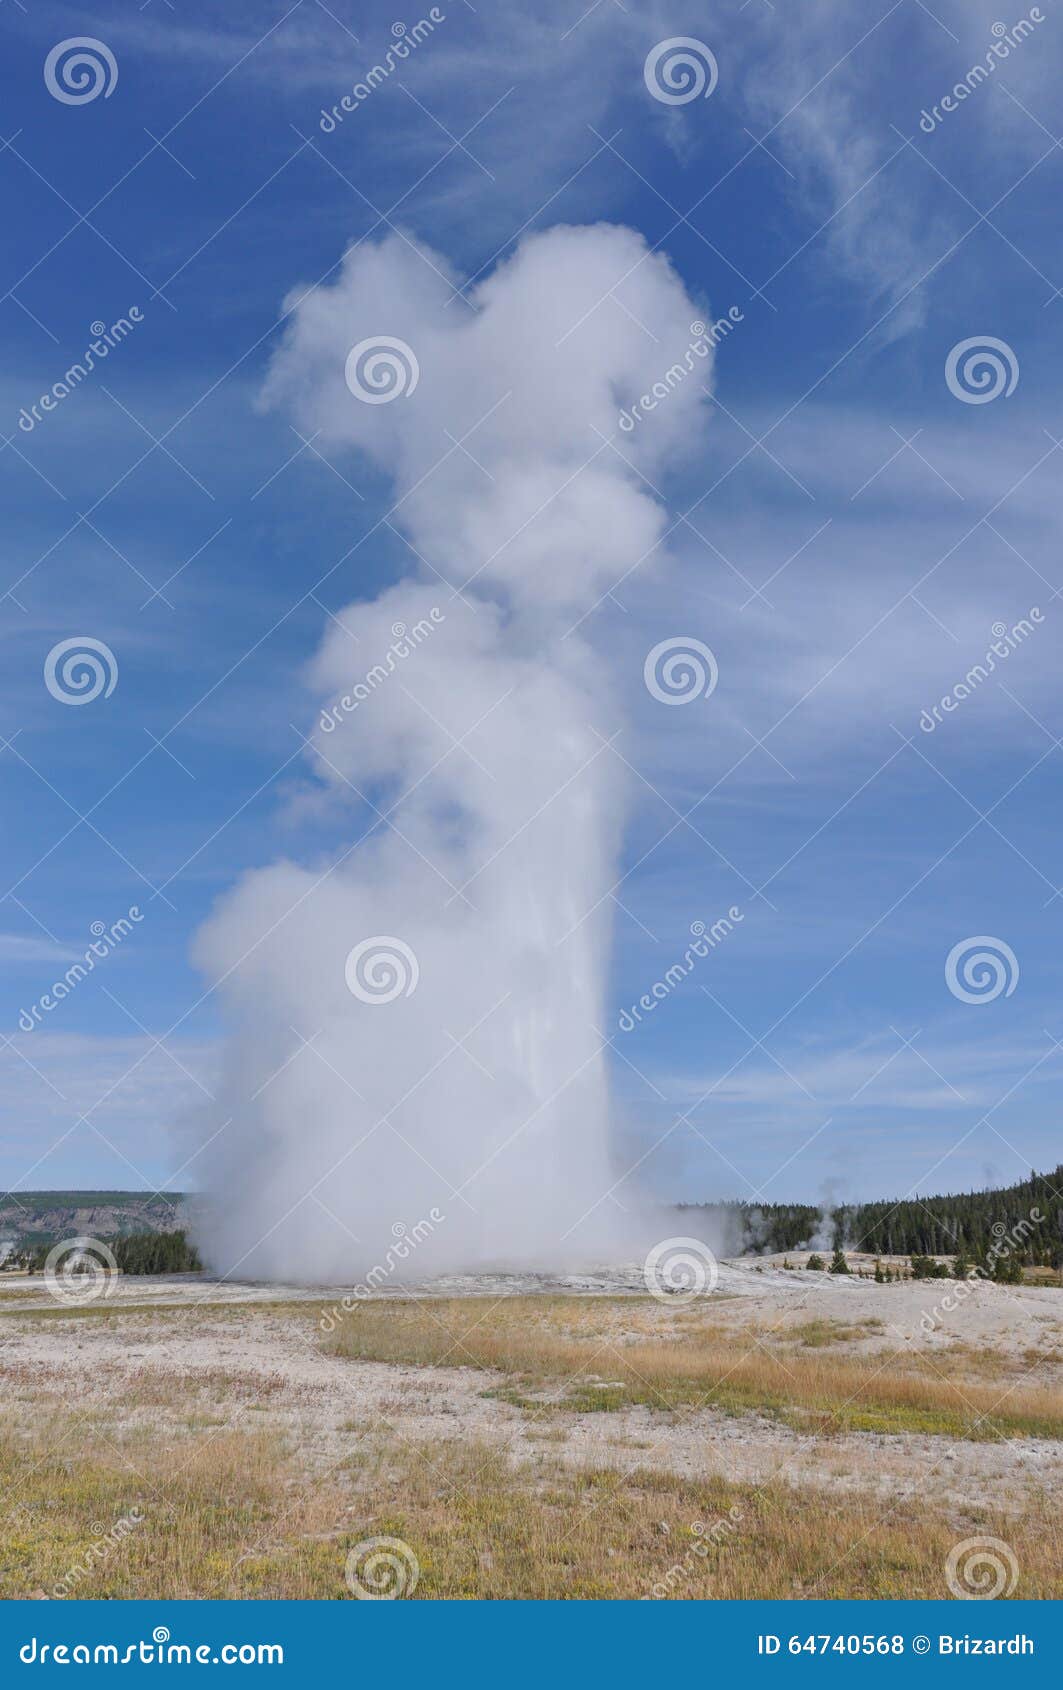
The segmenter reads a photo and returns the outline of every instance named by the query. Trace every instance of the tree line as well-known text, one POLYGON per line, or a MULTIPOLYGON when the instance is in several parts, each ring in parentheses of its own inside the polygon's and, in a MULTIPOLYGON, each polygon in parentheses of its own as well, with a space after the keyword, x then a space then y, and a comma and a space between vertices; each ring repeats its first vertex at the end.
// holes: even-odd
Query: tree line
MULTIPOLYGON (((197 1251, 183 1230, 168 1232, 144 1232, 124 1234, 102 1239, 114 1256, 118 1269, 123 1273, 137 1276, 202 1271, 202 1263, 197 1251)), ((22 1266, 32 1273, 43 1272, 52 1245, 40 1244, 8 1256, 6 1266, 22 1266)), ((68 1271, 76 1271, 76 1265, 71 1265, 68 1271)))
POLYGON ((1010 1187, 977 1192, 833 1206, 826 1209, 807 1204, 765 1204, 679 1205, 681 1209, 717 1216, 737 1242, 737 1250, 771 1253, 817 1246, 883 1255, 926 1259, 941 1255, 958 1256, 973 1264, 982 1264, 1004 1237, 1009 1241, 1009 1258, 1018 1265, 1063 1267, 1063 1165, 1048 1173, 1034 1175, 1010 1187))

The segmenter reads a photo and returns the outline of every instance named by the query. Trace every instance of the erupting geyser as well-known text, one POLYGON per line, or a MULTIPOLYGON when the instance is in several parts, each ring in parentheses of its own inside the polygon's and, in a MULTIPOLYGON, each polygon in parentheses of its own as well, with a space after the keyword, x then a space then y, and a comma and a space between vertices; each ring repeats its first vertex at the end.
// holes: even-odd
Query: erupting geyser
POLYGON ((297 296, 264 393, 322 446, 363 454, 393 477, 395 503, 387 522, 407 540, 414 575, 329 621, 311 675, 321 700, 310 757, 338 813, 359 811, 348 850, 328 863, 281 862, 247 875, 215 912, 197 942, 200 962, 221 991, 231 1029, 221 1093, 198 1165, 212 1202, 201 1243, 214 1269, 243 1276, 349 1282, 391 1271, 402 1241, 406 1276, 491 1265, 572 1266, 623 1254, 610 1153, 604 1004, 614 886, 627 797, 622 764, 606 744, 623 724, 623 690, 643 685, 640 667, 615 688, 607 659, 574 626, 627 571, 652 568, 667 519, 650 485, 697 430, 708 378, 667 381, 700 315, 666 261, 629 230, 597 225, 535 234, 464 299, 453 296, 445 261, 396 237, 350 250, 336 284, 297 296), (617 433, 620 408, 657 393, 634 433, 617 433))

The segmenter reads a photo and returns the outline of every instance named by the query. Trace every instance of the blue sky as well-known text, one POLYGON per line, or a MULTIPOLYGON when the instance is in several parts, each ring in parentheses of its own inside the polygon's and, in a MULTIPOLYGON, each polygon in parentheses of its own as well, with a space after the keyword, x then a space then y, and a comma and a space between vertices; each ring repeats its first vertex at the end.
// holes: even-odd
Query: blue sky
POLYGON ((244 870, 281 858, 328 860, 372 818, 318 812, 302 745, 316 710, 305 672, 332 613, 410 571, 408 545, 377 522, 388 506, 387 478, 358 455, 308 445, 260 393, 291 290, 334 279, 345 249, 397 229, 477 278, 530 229, 603 220, 630 225, 665 252, 706 317, 742 316, 719 350, 706 440, 667 470, 668 561, 587 610, 581 631, 607 656, 624 701, 622 753, 634 785, 609 991, 619 1150, 669 1198, 871 1196, 1004 1182, 1059 1160, 1060 825, 1059 362, 1063 346, 1063 263, 1057 235, 1063 154, 1055 133, 1063 22, 1046 0, 1032 34, 927 133, 920 121, 1020 18, 971 3, 782 6, 452 5, 413 55, 329 134, 318 121, 394 42, 395 11, 374 4, 54 6, 4 7, 7 84, 0 179, 7 206, 3 294, 4 778, 0 1182, 15 1187, 187 1185, 180 1124, 213 1088, 224 1022, 189 954, 195 930, 244 870), (666 710, 642 685, 646 651, 676 635, 707 643, 720 668, 712 696, 666 710), (649 93, 643 67, 655 44, 683 35, 703 41, 719 65, 712 96, 669 107, 649 93), (44 686, 46 654, 78 635, 105 642, 119 666, 112 695, 71 709, 44 686), (42 73, 50 49, 76 35, 105 42, 118 68, 112 92, 80 105, 55 99, 42 73), (974 1005, 949 992, 944 964, 957 943, 984 934, 1003 942, 1018 962, 1015 989, 974 1005), (989 404, 964 403, 945 382, 950 349, 985 336, 1004 342, 1019 380, 989 404), (685 952, 693 921, 710 925, 734 905, 744 919, 638 1027, 623 1033, 617 1019, 685 952), (78 954, 135 905, 143 917, 95 972, 27 1034, 18 1020, 78 954), (82 384, 28 431, 18 419, 108 325, 135 308, 141 319, 82 384), (990 678, 928 734, 919 721, 1034 606, 1043 618, 990 678))

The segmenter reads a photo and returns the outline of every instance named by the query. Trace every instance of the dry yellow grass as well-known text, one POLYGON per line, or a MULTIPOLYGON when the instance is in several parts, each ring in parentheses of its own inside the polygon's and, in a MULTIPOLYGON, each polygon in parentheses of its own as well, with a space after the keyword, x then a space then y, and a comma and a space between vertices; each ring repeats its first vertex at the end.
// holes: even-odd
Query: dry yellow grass
POLYGON ((28 1434, 0 1433, 0 1482, 7 1500, 0 1544, 0 1598, 40 1593, 99 1598, 348 1598, 343 1572, 348 1552, 368 1537, 388 1535, 408 1543, 421 1568, 416 1598, 571 1598, 940 1597, 949 1549, 972 1530, 1006 1538, 1021 1568, 1016 1597, 1047 1598, 1063 1594, 1057 1513, 1046 1505, 1019 1521, 981 1510, 960 1524, 928 1516, 917 1495, 891 1506, 791 1489, 780 1483, 755 1488, 641 1472, 569 1471, 547 1457, 517 1464, 495 1448, 360 1440, 327 1476, 308 1475, 296 1451, 274 1437, 233 1431, 182 1439, 156 1432, 115 1440, 83 1433, 72 1447, 59 1419, 28 1434), (135 1509, 143 1520, 102 1555, 89 1552, 135 1509))
MULTIPOLYGON (((583 1467, 570 1459, 553 1407, 606 1408, 632 1401, 685 1408, 707 1398, 737 1412, 769 1412, 818 1430, 871 1425, 982 1436, 968 1422, 978 1390, 995 1402, 1009 1381, 976 1378, 957 1407, 958 1381, 924 1375, 910 1356, 893 1361, 860 1351, 870 1333, 850 1321, 841 1342, 821 1345, 819 1325, 729 1332, 718 1308, 676 1310, 648 1299, 530 1298, 360 1305, 334 1337, 337 1353, 496 1370, 483 1386, 531 1409, 506 1445, 398 1436, 384 1421, 410 1412, 410 1377, 395 1398, 377 1397, 375 1414, 336 1420, 327 1447, 306 1436, 297 1396, 271 1374, 214 1364, 193 1374, 140 1367, 90 1377, 94 1388, 70 1410, 70 1376, 55 1365, 5 1362, 0 1426, 0 1597, 52 1594, 97 1598, 274 1597, 348 1599, 343 1569, 348 1551, 370 1536, 401 1537, 421 1565, 417 1598, 620 1598, 660 1594, 683 1598, 943 1596, 945 1558, 959 1540, 977 1533, 1005 1538, 1019 1563, 1018 1597, 1063 1595, 1058 1509, 1028 1484, 1019 1511, 939 1500, 932 1511, 918 1488, 883 1501, 852 1488, 691 1480, 639 1467, 648 1445, 637 1437, 608 1441, 613 1464, 583 1467), (112 1541, 114 1526, 135 1512, 143 1518, 112 1541)), ((189 1324, 174 1314, 130 1314, 123 1331, 133 1359, 178 1327, 193 1345, 232 1320, 271 1321, 274 1310, 202 1311, 189 1324)), ((298 1348, 317 1344, 316 1309, 285 1308, 299 1328, 298 1348)), ((1036 1392, 1010 1403, 1024 1431, 1043 1410, 1036 1392)), ((969 1370, 971 1356, 958 1348, 950 1366, 969 1370)))
POLYGON ((651 1300, 512 1298, 501 1301, 474 1298, 449 1301, 389 1301, 358 1303, 325 1342, 332 1353, 350 1358, 429 1365, 471 1366, 506 1375, 505 1398, 524 1407, 606 1410, 636 1403, 671 1411, 689 1405, 712 1405, 727 1411, 768 1413, 813 1430, 916 1432, 975 1439, 1009 1436, 1063 1437, 1063 1399, 1055 1388, 1014 1380, 972 1381, 968 1369, 944 1356, 912 1360, 905 1354, 838 1355, 830 1346, 805 1348, 797 1328, 797 1346, 757 1343, 754 1334, 728 1333, 688 1310, 674 1313, 651 1300))

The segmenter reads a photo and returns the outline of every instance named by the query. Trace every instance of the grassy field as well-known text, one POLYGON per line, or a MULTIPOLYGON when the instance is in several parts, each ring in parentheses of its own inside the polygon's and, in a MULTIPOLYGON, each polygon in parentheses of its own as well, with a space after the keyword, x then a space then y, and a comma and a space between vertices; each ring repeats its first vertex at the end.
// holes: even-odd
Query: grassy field
POLYGON ((801 1316, 784 1325, 757 1321, 736 1332, 720 1303, 676 1309, 647 1298, 540 1297, 359 1304, 330 1337, 320 1331, 316 1305, 270 1304, 163 1310, 103 1304, 5 1318, 0 1366, 0 1597, 183 1598, 350 1598, 347 1557, 372 1537, 401 1539, 418 1570, 414 1598, 573 1598, 946 1597, 945 1564, 958 1542, 978 1534, 1005 1540, 1019 1570, 1015 1597, 1063 1596, 1063 1541, 1053 1489, 1022 1461, 1022 1491, 980 1484, 927 1491, 921 1468, 951 1473, 949 1453, 966 1450, 976 1473, 994 1440, 1056 1440, 1062 1427, 1059 1397, 1045 1383, 1017 1383, 1016 1359, 961 1343, 936 1356, 896 1355, 879 1318, 801 1316), (779 1450, 759 1482, 738 1481, 718 1412, 735 1439, 766 1426, 779 1450), (916 1451, 915 1478, 873 1490, 888 1446, 916 1451), (675 1465, 688 1450, 715 1451, 715 1476, 686 1477, 675 1465), (797 1445, 824 1453, 816 1483, 804 1482, 789 1459, 797 1445), (448 1389, 455 1407, 432 1419, 448 1389))
POLYGON ((955 1438, 990 1439, 1006 1436, 1063 1437, 1063 1400, 1057 1390, 1029 1382, 1010 1389, 971 1378, 970 1358, 910 1357, 872 1353, 858 1358, 828 1353, 838 1344, 878 1333, 881 1321, 857 1327, 838 1321, 812 1321, 764 1339, 743 1341, 708 1320, 699 1309, 674 1313, 648 1300, 646 1305, 560 1298, 515 1299, 490 1303, 489 1318, 477 1321, 475 1298, 446 1302, 363 1302, 346 1315, 326 1344, 333 1353, 351 1358, 430 1365, 466 1365, 505 1374, 506 1399, 531 1410, 606 1411, 637 1403, 667 1411, 694 1405, 773 1415, 800 1429, 876 1432, 915 1432, 955 1438))
MULTIPOLYGON (((6 1520, 0 1550, 0 1597, 50 1593, 88 1558, 94 1564, 67 1592, 95 1598, 348 1598, 343 1570, 348 1552, 369 1535, 391 1535, 410 1545, 420 1566, 417 1598, 710 1597, 938 1597, 946 1594, 942 1568, 957 1535, 946 1520, 929 1518, 917 1495, 890 1508, 787 1487, 692 1483, 665 1474, 566 1470, 549 1456, 516 1466, 495 1448, 387 1443, 356 1447, 325 1482, 297 1484, 298 1453, 271 1435, 224 1433, 179 1439, 150 1435, 117 1446, 99 1435, 47 1451, 59 1425, 32 1440, 0 1438, 0 1486, 19 1500, 6 1520), (143 1518, 102 1555, 91 1550, 135 1510, 143 1518), (150 1471, 153 1491, 146 1493, 140 1471, 150 1471)), ((1024 1571, 1018 1596, 1061 1594, 1058 1513, 1047 1505, 1020 1523, 985 1509, 980 1531, 1006 1537, 1024 1571)))

